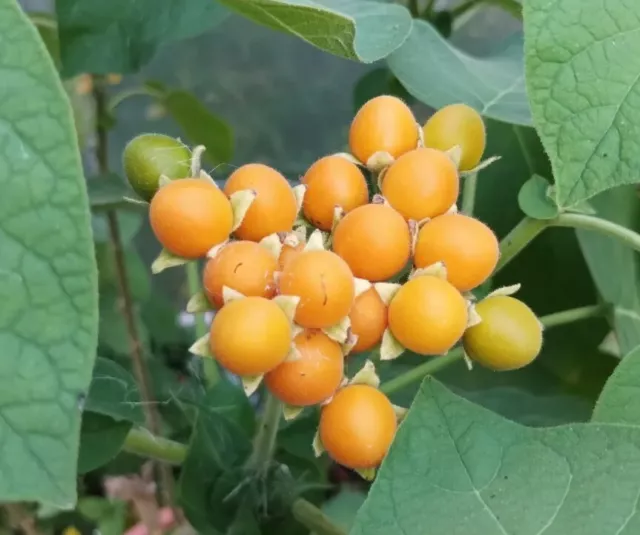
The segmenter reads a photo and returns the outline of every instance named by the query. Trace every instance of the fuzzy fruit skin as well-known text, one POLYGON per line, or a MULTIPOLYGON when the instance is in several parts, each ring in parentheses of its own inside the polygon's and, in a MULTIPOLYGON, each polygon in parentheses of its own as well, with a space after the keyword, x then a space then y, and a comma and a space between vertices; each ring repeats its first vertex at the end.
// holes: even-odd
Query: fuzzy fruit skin
POLYGON ((332 227, 335 207, 339 206, 347 213, 355 208, 368 203, 368 189, 366 179, 358 167, 341 156, 331 155, 316 161, 308 170, 302 180, 307 186, 302 207, 304 216, 316 227, 329 232, 332 227))
POLYGON ((233 214, 231 205, 227 197, 216 186, 205 180, 192 178, 172 182, 159 189, 150 204, 150 223, 156 237, 166 250, 180 257, 192 259, 203 257, 212 247, 221 243, 228 239, 233 225, 233 214))
POLYGON ((191 152, 183 143, 171 137, 160 134, 142 134, 132 139, 126 146, 123 153, 123 166, 125 174, 133 190, 143 199, 150 201, 157 191, 160 175, 164 175, 170 179, 178 179, 190 177, 190 164, 191 152))
POLYGON ((377 291, 373 287, 356 297, 354 304, 349 315, 351 322, 351 329, 352 333, 358 336, 357 344, 352 348, 351 353, 358 353, 369 350, 381 342, 384 332, 388 325, 387 314, 387 308, 381 299, 377 291))
POLYGON ((210 331, 210 348, 215 359, 227 370, 241 376, 253 376, 263 374, 273 369, 284 361, 291 347, 292 328, 288 318, 276 303, 261 297, 246 297, 229 302, 218 311, 214 317, 210 331))
POLYGON ((265 375, 265 383, 267 387, 276 398, 289 405, 303 407, 318 404, 331 397, 340 385, 344 375, 344 359, 340 345, 321 331, 317 330, 306 330, 294 337, 294 344, 299 352, 299 360, 284 362, 265 375))
POLYGON ((375 282, 386 280, 395 275, 403 269, 409 259, 411 251, 411 236, 408 224, 399 213, 392 208, 381 204, 368 204, 357 208, 346 215, 337 225, 333 234, 333 250, 347 262, 356 277, 375 282))
POLYGON ((281 273, 279 280, 279 294, 300 296, 301 300, 296 310, 295 320, 300 326, 308 328, 325 328, 336 324, 348 315, 355 298, 355 284, 352 272, 349 267, 339 256, 332 252, 323 250, 303 251, 294 257, 281 273))
POLYGON ((365 103, 357 113, 351 125, 349 133, 349 144, 351 152, 359 161, 366 163, 371 156, 379 151, 388 152, 394 159, 416 147, 419 139, 418 128, 414 115, 408 106, 399 98, 387 95, 383 95, 374 98, 365 103))
POLYGON ((444 214, 427 222, 419 231, 414 252, 414 262, 416 267, 420 268, 429 266, 437 262, 444 262, 447 270, 447 280, 461 292, 469 291, 477 287, 488 279, 496 267, 499 257, 499 242, 491 229, 480 221, 462 214, 444 214))
POLYGON ((461 146, 462 152, 459 169, 465 171, 475 168, 480 162, 486 147, 486 131, 484 123, 479 113, 471 107, 460 103, 443 107, 431 116, 423 128, 425 146, 443 151, 447 151, 457 145, 461 146))
POLYGON ((254 163, 244 165, 234 171, 225 184, 224 192, 229 196, 238 191, 245 190, 254 190, 257 195, 246 214, 241 225, 234 233, 236 237, 243 240, 258 241, 274 232, 286 232, 291 231, 298 212, 295 196, 286 179, 276 170, 266 165, 254 163))
POLYGON ((221 308, 224 304, 222 292, 224 286, 231 288, 246 296, 256 296, 271 298, 275 295, 276 289, 274 274, 277 269, 277 260, 271 253, 257 243, 248 241, 239 241, 226 244, 219 253, 206 264, 203 276, 203 287, 211 304, 216 308, 221 308))
POLYGON ((466 328, 468 321, 467 303, 458 290, 445 280, 434 276, 424 275, 410 280, 401 287, 390 302, 388 317, 390 331, 403 346, 416 353, 423 355, 443 355, 460 340, 466 328))
POLYGON ((323 407, 320 419, 319 432, 321 443, 331 458, 340 464, 352 469, 363 469, 376 467, 381 463, 393 440, 397 427, 397 419, 392 405, 385 395, 372 386, 356 384, 347 386, 339 390, 328 404, 323 407))
POLYGON ((481 323, 469 328, 466 332, 463 339, 464 349, 470 358, 488 368, 498 371, 505 371, 518 369, 532 362, 540 352, 543 340, 541 324, 531 309, 521 301, 512 297, 496 295, 488 297, 476 305, 476 311, 482 319, 481 323))
POLYGON ((438 150, 427 148, 420 148, 407 153, 401 157, 388 168, 382 179, 382 194, 392 206, 407 220, 421 221, 427 218, 433 218, 443 214, 455 204, 459 191, 459 179, 456 167, 446 154, 438 150))

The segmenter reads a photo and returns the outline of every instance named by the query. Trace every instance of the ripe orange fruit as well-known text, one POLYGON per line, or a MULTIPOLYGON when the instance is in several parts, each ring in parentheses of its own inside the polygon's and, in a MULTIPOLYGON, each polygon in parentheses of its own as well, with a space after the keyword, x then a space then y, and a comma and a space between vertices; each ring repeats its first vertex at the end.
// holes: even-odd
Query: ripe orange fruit
POLYGON ((282 271, 286 268, 293 258, 303 251, 305 244, 300 242, 297 246, 292 246, 287 244, 283 244, 278 261, 278 266, 280 271, 282 271))
POLYGON ((462 153, 459 168, 464 171, 472 169, 479 164, 486 146, 486 132, 484 123, 479 113, 472 108, 464 104, 453 104, 442 108, 429 118, 423 129, 425 146, 445 151, 457 145, 461 147, 462 153))
POLYGON ((299 253, 287 264, 281 273, 279 281, 279 290, 281 295, 289 295, 300 296, 301 300, 296 310, 295 320, 299 325, 309 328, 325 328, 335 324, 348 315, 354 300, 355 292, 355 285, 353 275, 347 264, 339 256, 332 252, 321 250, 313 250, 299 253))
POLYGON ((214 246, 228 239, 233 225, 233 214, 231 205, 227 197, 213 184, 202 179, 188 178, 171 182, 158 190, 150 204, 150 223, 156 237, 164 248, 175 255, 186 258, 201 258, 214 246))
POLYGON ((226 244, 219 253, 207 262, 203 276, 203 286, 209 300, 214 307, 219 308, 224 305, 222 293, 223 286, 227 286, 247 296, 259 296, 267 298, 274 297, 276 289, 274 275, 277 268, 277 260, 272 254, 259 244, 248 241, 239 241, 226 244))
POLYGON ((459 179, 456 167, 446 154, 438 150, 427 148, 420 148, 407 153, 402 156, 387 169, 382 181, 382 194, 394 208, 406 218, 420 221, 426 218, 432 218, 445 213, 456 202, 459 191, 459 179))
POLYGON ((357 113, 351 125, 349 133, 349 144, 351 152, 361 162, 366 163, 371 156, 379 151, 388 152, 394 159, 416 147, 419 139, 419 133, 413 113, 403 101, 394 96, 382 95, 374 98, 365 103, 357 113))
POLYGON ((376 467, 381 463, 393 440, 397 427, 397 418, 392 405, 386 396, 375 388, 367 385, 356 384, 347 386, 339 390, 328 404, 322 408, 319 427, 319 435, 323 446, 330 457, 340 464, 352 469, 363 469, 376 467))
POLYGON ((365 177, 357 166, 340 156, 332 155, 320 159, 311 166, 301 181, 307 185, 302 208, 304 215, 310 223, 323 230, 330 231, 332 227, 335 206, 340 206, 346 213, 368 202, 368 189, 365 177))
POLYGON ((303 407, 318 404, 332 396, 339 386, 343 378, 344 360, 340 345, 318 330, 307 330, 294 337, 294 343, 299 353, 299 360, 284 362, 265 375, 265 383, 274 396, 288 405, 303 407))
POLYGON ((347 262, 355 276, 372 281, 382 281, 388 279, 403 269, 409 259, 411 250, 411 235, 407 223, 397 211, 390 207, 382 204, 366 204, 351 211, 336 226, 333 236, 333 250, 347 262))
POLYGON ((297 216, 297 208, 295 196, 286 179, 274 169, 262 164, 253 163, 244 165, 234 171, 225 184, 224 191, 229 196, 238 191, 245 190, 254 190, 257 195, 246 214, 242 223, 234 235, 243 240, 258 241, 272 233, 290 231, 297 216))
POLYGON ((426 267, 440 261, 445 263, 447 271, 447 280, 461 292, 469 291, 486 281, 496 267, 499 257, 499 244, 497 238, 490 228, 478 220, 461 214, 445 214, 429 221, 419 230, 414 253, 414 261, 417 268, 426 267))
POLYGON ((491 369, 501 371, 518 369, 532 362, 540 353, 542 345, 542 327, 539 321, 531 309, 521 301, 509 296, 496 295, 488 297, 476 305, 476 311, 482 319, 481 323, 469 328, 463 338, 463 344, 466 352, 470 358, 491 369))
POLYGON ((287 356, 291 345, 292 327, 286 315, 276 303, 262 297, 245 297, 227 303, 215 314, 210 331, 210 347, 215 359, 228 371, 241 376, 251 376, 264 374, 282 363, 287 356))
POLYGON ((387 318, 387 308, 381 299, 377 291, 372 287, 358 296, 356 298, 350 313, 351 329, 352 333, 358 336, 357 344, 352 348, 352 353, 356 353, 366 351, 378 344, 381 340, 388 323, 387 318))
POLYGON ((438 355, 446 353, 462 337, 468 322, 467 303, 458 290, 447 281, 434 276, 424 275, 410 280, 401 287, 391 300, 388 313, 389 328, 394 337, 406 348, 416 353, 424 355, 438 355))

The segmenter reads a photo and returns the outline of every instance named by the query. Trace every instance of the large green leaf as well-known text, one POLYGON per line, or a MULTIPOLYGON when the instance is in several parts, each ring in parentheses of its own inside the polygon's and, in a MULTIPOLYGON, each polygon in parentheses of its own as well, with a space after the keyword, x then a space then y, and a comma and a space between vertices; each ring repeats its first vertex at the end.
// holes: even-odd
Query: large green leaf
POLYGON ((267 27, 293 35, 323 50, 344 58, 369 63, 379 60, 387 56, 402 44, 411 30, 412 22, 410 14, 404 7, 390 3, 362 0, 219 0, 222 4, 267 27))
POLYGON ((516 35, 503 44, 503 48, 493 55, 484 57, 474 57, 457 48, 442 37, 434 27, 424 21, 416 20, 407 41, 388 58, 389 66, 395 75, 413 96, 436 109, 454 103, 463 102, 473 107, 485 116, 511 123, 531 125, 531 117, 525 89, 522 36, 516 35))
POLYGON ((107 463, 115 457, 121 449, 127 435, 132 427, 132 423, 125 420, 118 420, 102 414, 89 412, 83 416, 82 423, 80 445, 77 463, 77 471, 82 474, 93 470, 107 463))
POLYGON ((132 0, 56 0, 56 7, 59 26, 60 46, 64 76, 70 76, 84 72, 100 74, 135 72, 151 59, 159 45, 197 35, 211 28, 226 18, 227 10, 212 0, 132 0))
MULTIPOLYGON (((602 234, 581 230, 577 230, 578 239, 595 283, 604 301, 613 305, 613 326, 621 354, 625 354, 640 344, 640 306, 639 267, 637 253, 616 239, 602 234)), ((640 226, 640 208, 635 188, 631 186, 624 186, 603 193, 592 199, 591 203, 597 211, 598 216, 637 230, 640 226)))
POLYGON ((428 379, 424 382, 406 419, 402 425, 364 505, 357 515, 351 535, 416 535, 425 533, 425 526, 433 533, 468 535, 542 534, 547 535, 629 535, 640 530, 640 515, 636 514, 640 483, 640 430, 630 426, 616 425, 575 424, 539 429, 531 429, 509 421, 456 396, 436 381, 428 379))
POLYGON ((551 160, 557 186, 556 191, 557 202, 561 207, 572 206, 600 192, 617 185, 639 182, 640 138, 637 126, 640 115, 637 100, 640 95, 640 3, 624 0, 608 0, 604 2, 586 2, 582 0, 529 0, 524 2, 525 48, 527 84, 534 122, 551 160))
POLYGON ((31 25, 14 0, 0 0, 0 161, 0 251, 0 264, 2 304, 0 315, 0 340, 3 386, 0 398, 0 439, 3 449, 0 465, 0 501, 39 501, 65 506, 72 505, 76 499, 75 471, 80 425, 80 399, 88 387, 94 358, 97 330, 97 311, 96 272, 89 223, 89 212, 70 106, 51 60, 35 28, 31 25))

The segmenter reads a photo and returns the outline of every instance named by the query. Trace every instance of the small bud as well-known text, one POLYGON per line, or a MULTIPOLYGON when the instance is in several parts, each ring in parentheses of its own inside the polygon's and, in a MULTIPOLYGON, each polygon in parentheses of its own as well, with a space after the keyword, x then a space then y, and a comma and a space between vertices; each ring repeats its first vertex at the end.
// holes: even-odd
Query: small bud
POLYGON ((349 316, 345 316, 340 322, 332 326, 322 329, 325 334, 330 338, 335 341, 341 344, 346 342, 350 328, 351 324, 349 316))
POLYGON ((444 262, 436 262, 436 263, 426 267, 422 268, 414 269, 409 276, 410 280, 418 277, 425 276, 432 276, 446 280, 447 276, 447 271, 444 262))
POLYGON ((276 259, 279 258, 282 250, 283 240, 276 232, 272 234, 267 236, 260 241, 259 244, 261 246, 271 253, 276 259))
POLYGON ((210 342, 210 335, 208 334, 198 339, 189 349, 189 352, 195 355, 206 358, 207 357, 211 357, 210 342))
POLYGON ((304 248, 304 251, 325 250, 324 239, 322 231, 318 230, 314 230, 310 236, 304 248))
POLYGON ((374 172, 378 172, 392 164, 394 160, 393 156, 389 153, 384 151, 377 151, 366 161, 366 166, 370 171, 374 172))
POLYGON ((301 209, 306 191, 306 184, 301 184, 293 187, 293 191, 296 201, 296 205, 299 213, 301 209))
POLYGON ((189 262, 190 260, 174 255, 163 248, 158 257, 154 260, 151 266, 151 270, 152 274, 158 274, 167 269, 183 265, 189 262))
POLYGON ((385 305, 388 306, 392 299, 400 288, 403 286, 397 283, 380 282, 373 285, 376 291, 385 305))
POLYGON ((245 296, 241 293, 234 289, 224 285, 222 289, 222 296, 224 305, 229 303, 229 302, 244 298, 245 296))
POLYGON ((278 305, 283 311, 291 323, 293 323, 297 307, 300 301, 300 296, 282 295, 278 295, 271 300, 278 305))
POLYGON ((263 378, 263 375, 259 375, 257 376, 247 376, 241 377, 241 381, 243 385, 243 389, 247 397, 250 397, 258 388, 263 378))
POLYGON ((444 152, 447 155, 457 168, 459 168, 460 163, 462 156, 462 148, 458 144, 444 152))
POLYGON ((482 170, 483 170, 495 162, 501 159, 501 156, 493 156, 481 162, 474 168, 466 171, 463 171, 459 174, 464 177, 470 176, 476 174, 482 170))
POLYGON ((367 360, 364 365, 362 369, 355 374, 348 384, 351 385, 362 384, 371 386, 375 388, 378 388, 380 384, 380 380, 376 372, 375 367, 372 361, 367 360))
POLYGON ((191 297, 188 302, 186 306, 186 311, 193 314, 196 313, 205 312, 212 309, 211 305, 206 295, 202 290, 191 297))
POLYGON ((517 284, 499 288, 493 291, 486 296, 485 299, 490 297, 499 296, 509 296, 513 295, 519 291, 521 287, 521 284, 517 284))
POLYGON ((304 407, 293 406, 289 405, 283 404, 282 409, 283 415, 285 420, 288 421, 295 419, 304 409, 304 407))
POLYGON ((380 358, 382 361, 393 360, 399 357, 405 350, 404 346, 392 335, 391 331, 387 328, 384 332, 380 348, 380 358))
POLYGON ((230 196, 230 200, 233 212, 234 219, 233 222, 232 230, 237 230, 240 226, 257 195, 255 191, 251 190, 241 190, 234 193, 230 196))
POLYGON ((364 480, 369 481, 373 481, 375 478, 377 472, 377 468, 368 468, 364 469, 358 469, 354 471, 359 474, 364 480))
POLYGON ((367 291, 372 287, 372 283, 365 279, 358 278, 354 278, 355 290, 355 295, 356 297, 362 294, 367 291))
POLYGON ((320 438, 319 431, 316 431, 312 443, 312 447, 315 457, 319 457, 323 454, 325 450, 320 438))
POLYGON ((343 158, 352 163, 356 165, 360 166, 363 164, 359 160, 350 154, 349 153, 341 152, 342 153, 337 153, 333 155, 336 156, 343 158))

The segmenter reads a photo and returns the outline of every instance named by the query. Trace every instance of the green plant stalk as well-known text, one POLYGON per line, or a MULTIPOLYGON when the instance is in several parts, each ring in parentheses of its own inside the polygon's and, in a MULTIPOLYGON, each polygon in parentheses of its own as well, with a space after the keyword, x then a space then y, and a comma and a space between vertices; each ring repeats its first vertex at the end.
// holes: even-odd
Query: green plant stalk
POLYGON ((636 251, 640 251, 640 235, 632 230, 610 221, 595 216, 573 213, 564 213, 549 222, 551 226, 560 227, 569 227, 599 232, 618 239, 636 251))
POLYGON ((567 324, 582 320, 605 315, 610 311, 610 306, 604 303, 602 304, 585 306, 549 314, 539 319, 545 328, 549 328, 567 324))
POLYGON ((472 216, 474 211, 476 194, 477 186, 477 174, 475 173, 470 175, 469 175, 464 178, 462 202, 462 213, 469 216, 472 216))
POLYGON ((275 448, 277 435, 282 412, 282 403, 269 393, 267 393, 264 407, 258 430, 254 438, 253 451, 248 463, 249 468, 259 471, 267 468, 272 459, 275 448))
POLYGON ((551 225, 551 220, 539 220, 528 217, 524 217, 500 243, 500 257, 497 265, 494 274, 498 272, 503 268, 533 240, 537 236, 546 228, 551 225))
POLYGON ((333 523, 323 512, 305 499, 297 499, 292 506, 292 512, 294 517, 302 524, 312 532, 316 534, 329 535, 347 535, 347 532, 333 523))

